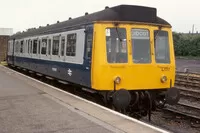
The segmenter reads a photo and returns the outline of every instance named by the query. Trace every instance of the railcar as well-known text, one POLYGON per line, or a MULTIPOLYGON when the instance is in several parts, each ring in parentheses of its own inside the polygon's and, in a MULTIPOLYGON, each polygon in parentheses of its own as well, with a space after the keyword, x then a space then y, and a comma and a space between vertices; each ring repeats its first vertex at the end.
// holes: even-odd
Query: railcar
POLYGON ((107 7, 103 10, 91 14, 85 13, 85 15, 74 19, 70 18, 66 21, 37 28, 28 29, 27 31, 16 34, 10 37, 8 45, 8 56, 7 61, 9 65, 15 66, 50 77, 54 78, 58 80, 80 85, 85 90, 100 94, 104 101, 118 110, 139 112, 145 116, 152 110, 158 107, 162 107, 165 103, 172 104, 176 104, 179 99, 179 91, 174 87, 175 77, 175 65, 174 50, 171 25, 165 20, 157 16, 157 12, 156 8, 132 5, 119 5, 111 8, 107 7))

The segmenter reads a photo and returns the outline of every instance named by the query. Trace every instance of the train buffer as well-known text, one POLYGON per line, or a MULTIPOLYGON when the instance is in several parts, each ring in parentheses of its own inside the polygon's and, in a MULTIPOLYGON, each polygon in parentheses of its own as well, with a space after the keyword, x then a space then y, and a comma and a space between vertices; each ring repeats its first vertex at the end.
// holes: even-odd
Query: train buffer
POLYGON ((0 65, 0 132, 5 133, 39 133, 43 132, 68 133, 109 133, 115 132, 149 133, 168 133, 165 130, 146 124, 134 119, 125 116, 105 108, 72 95, 63 91, 61 91, 56 88, 31 78, 29 78, 4 66, 0 65))

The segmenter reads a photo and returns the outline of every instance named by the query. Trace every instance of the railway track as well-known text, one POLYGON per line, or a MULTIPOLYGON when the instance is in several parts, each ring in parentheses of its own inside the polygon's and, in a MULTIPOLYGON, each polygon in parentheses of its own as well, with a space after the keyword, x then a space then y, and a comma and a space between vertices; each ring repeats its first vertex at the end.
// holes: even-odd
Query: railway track
POLYGON ((200 89, 200 74, 196 73, 187 73, 177 72, 175 84, 175 87, 179 89, 180 91, 181 98, 178 104, 173 106, 167 105, 166 104, 166 108, 164 108, 165 111, 169 111, 175 114, 175 115, 177 114, 190 118, 192 121, 192 127, 195 123, 196 126, 194 127, 200 127, 200 89))

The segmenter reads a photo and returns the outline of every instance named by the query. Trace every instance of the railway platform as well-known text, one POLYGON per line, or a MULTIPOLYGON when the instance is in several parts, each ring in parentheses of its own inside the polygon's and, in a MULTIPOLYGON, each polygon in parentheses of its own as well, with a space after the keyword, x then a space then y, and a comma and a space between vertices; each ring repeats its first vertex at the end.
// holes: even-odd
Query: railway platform
POLYGON ((135 133, 167 133, 167 131, 161 129, 144 123, 134 119, 128 117, 90 102, 46 84, 36 80, 14 71, 4 66, 0 65, 0 133, 73 133, 108 133, 117 132, 122 133, 126 132, 135 133))

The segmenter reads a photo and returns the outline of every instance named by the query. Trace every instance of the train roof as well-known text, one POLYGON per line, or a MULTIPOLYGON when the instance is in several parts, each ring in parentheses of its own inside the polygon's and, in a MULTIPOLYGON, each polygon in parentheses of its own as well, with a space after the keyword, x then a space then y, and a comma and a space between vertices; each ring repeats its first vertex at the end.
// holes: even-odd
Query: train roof
POLYGON ((171 26, 168 22, 161 18, 157 16, 157 12, 156 8, 146 7, 142 6, 130 5, 120 5, 111 8, 107 7, 104 10, 100 11, 90 14, 87 13, 83 16, 76 18, 73 19, 69 18, 69 20, 61 22, 57 22, 56 24, 48 25, 44 27, 40 27, 36 29, 37 28, 30 29, 25 32, 14 34, 12 37, 11 35, 11 39, 18 38, 26 37, 31 36, 55 33, 64 31, 69 28, 72 27, 78 26, 95 22, 96 21, 112 21, 131 22, 136 22, 149 23, 165 25, 171 26))

